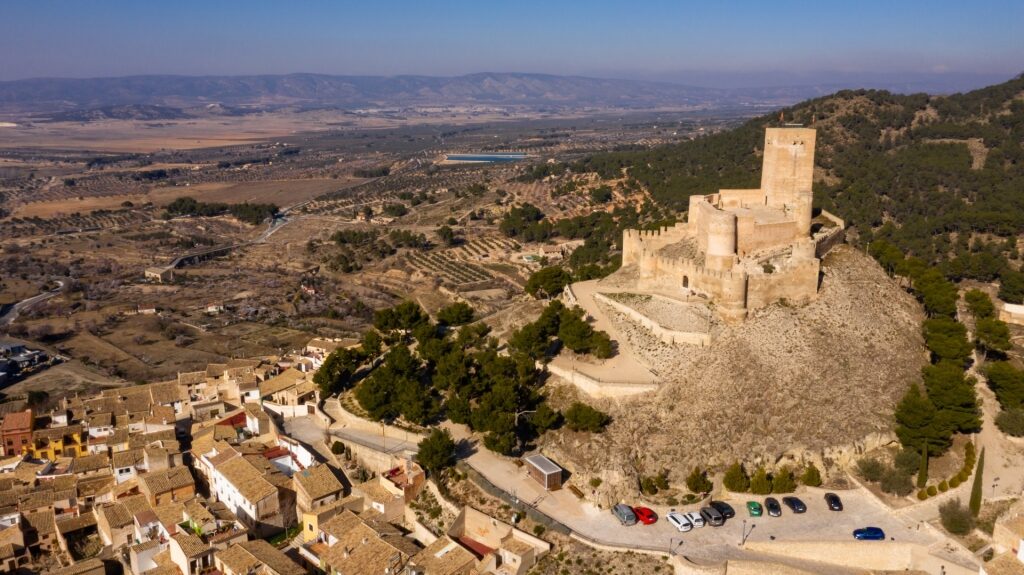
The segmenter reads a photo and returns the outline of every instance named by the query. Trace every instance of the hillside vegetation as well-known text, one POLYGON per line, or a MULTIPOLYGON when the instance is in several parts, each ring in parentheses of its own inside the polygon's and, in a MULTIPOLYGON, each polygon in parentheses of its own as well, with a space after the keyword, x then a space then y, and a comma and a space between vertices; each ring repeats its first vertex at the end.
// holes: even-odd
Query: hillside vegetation
MULTIPOLYGON (((861 246, 882 238, 908 254, 940 267, 949 279, 1002 280, 1004 300, 1024 302, 1024 277, 1020 273, 1020 254, 1016 240, 1024 227, 1024 75, 1002 84, 953 96, 897 95, 882 91, 844 91, 782 110, 783 120, 817 128, 815 204, 841 216, 852 226, 851 242, 861 246)), ((684 211, 689 195, 713 193, 721 188, 758 187, 765 127, 780 125, 778 114, 750 120, 737 129, 670 146, 595 155, 570 167, 574 172, 595 171, 606 178, 621 177, 623 170, 647 189, 658 204, 684 211)))

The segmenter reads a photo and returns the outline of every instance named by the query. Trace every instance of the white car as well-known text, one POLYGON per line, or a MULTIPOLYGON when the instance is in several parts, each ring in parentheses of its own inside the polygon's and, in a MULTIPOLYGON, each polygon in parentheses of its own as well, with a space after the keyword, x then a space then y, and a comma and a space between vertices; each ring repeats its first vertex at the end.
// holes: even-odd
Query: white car
POLYGON ((675 511, 671 511, 664 516, 668 522, 680 532, 687 532, 693 529, 692 523, 688 520, 684 514, 675 511))
POLYGON ((703 527, 705 526, 705 521, 703 517, 697 512, 690 512, 685 514, 685 518, 696 528, 703 527))

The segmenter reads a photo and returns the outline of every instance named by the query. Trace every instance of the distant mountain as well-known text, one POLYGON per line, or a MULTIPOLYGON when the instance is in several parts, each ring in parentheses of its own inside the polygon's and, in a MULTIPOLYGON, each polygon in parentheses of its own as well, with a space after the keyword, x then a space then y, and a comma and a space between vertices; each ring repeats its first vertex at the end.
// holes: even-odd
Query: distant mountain
POLYGON ((283 106, 358 108, 451 105, 478 105, 571 108, 604 107, 639 109, 663 106, 701 106, 714 107, 762 102, 786 104, 798 100, 785 92, 782 102, 777 102, 778 90, 770 90, 763 93, 736 91, 732 92, 657 82, 519 73, 481 73, 454 77, 408 76, 383 77, 306 74, 251 76, 139 76, 85 79, 45 78, 0 82, 0 110, 49 113, 73 110, 90 110, 121 106, 162 106, 167 108, 186 109, 213 104, 230 107, 246 106, 264 109, 283 106))

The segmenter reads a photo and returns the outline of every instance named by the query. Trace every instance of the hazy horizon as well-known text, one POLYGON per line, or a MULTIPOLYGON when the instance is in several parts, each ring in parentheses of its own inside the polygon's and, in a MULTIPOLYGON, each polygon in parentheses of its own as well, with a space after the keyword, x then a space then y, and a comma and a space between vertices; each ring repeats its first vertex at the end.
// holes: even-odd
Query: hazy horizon
POLYGON ((997 0, 980 3, 966 10, 951 2, 864 2, 856 6, 819 4, 810 10, 795 1, 764 5, 747 1, 730 6, 687 5, 651 0, 625 6, 610 2, 566 2, 554 5, 533 0, 485 7, 468 2, 402 3, 309 2, 285 8, 273 3, 209 4, 189 0, 168 5, 119 1, 99 3, 13 1, 5 5, 6 34, 0 38, 0 79, 116 77, 134 75, 271 75, 297 73, 368 76, 458 76, 481 72, 533 73, 644 80, 713 88, 740 88, 821 84, 870 87, 903 83, 967 89, 1011 78, 1024 70, 1024 41, 1014 28, 1024 17, 1024 4, 997 0))

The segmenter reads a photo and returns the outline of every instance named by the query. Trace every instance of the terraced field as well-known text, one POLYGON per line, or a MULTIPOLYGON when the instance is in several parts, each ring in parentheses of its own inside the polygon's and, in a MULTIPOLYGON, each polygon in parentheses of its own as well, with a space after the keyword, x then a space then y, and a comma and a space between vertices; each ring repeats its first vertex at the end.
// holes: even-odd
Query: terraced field
POLYGON ((416 269, 432 276, 438 277, 450 283, 457 285, 463 285, 486 281, 494 279, 490 273, 479 265, 431 252, 423 253, 411 252, 407 255, 409 263, 416 269))

